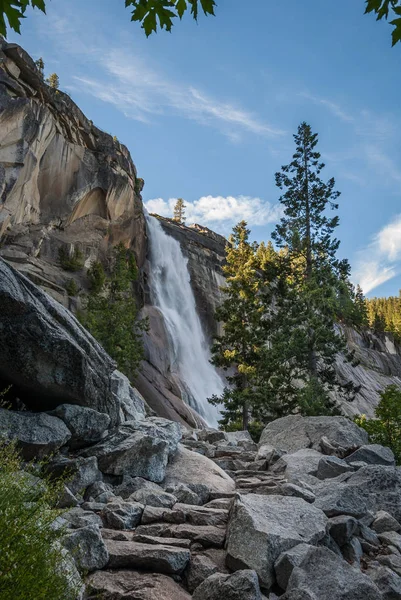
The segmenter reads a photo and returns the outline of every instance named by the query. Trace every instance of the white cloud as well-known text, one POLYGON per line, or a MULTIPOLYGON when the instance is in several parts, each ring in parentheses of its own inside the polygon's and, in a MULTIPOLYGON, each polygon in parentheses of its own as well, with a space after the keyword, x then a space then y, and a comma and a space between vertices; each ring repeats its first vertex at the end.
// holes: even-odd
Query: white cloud
MULTIPOLYGON (((208 195, 210 196, 204 196, 192 202, 185 201, 186 207, 187 224, 196 223, 207 226, 215 227, 226 234, 232 227, 232 226, 241 220, 246 220, 249 226, 260 225, 266 225, 272 223, 276 223, 282 215, 282 209, 280 205, 272 205, 268 202, 256 197, 242 196, 229 196, 225 197, 208 195)), ((167 201, 161 198, 152 199, 145 203, 147 210, 151 213, 156 213, 168 217, 172 217, 176 198, 171 198, 167 201)))
POLYGON ((349 122, 353 122, 355 118, 341 107, 341 106, 334 102, 325 98, 320 98, 306 92, 303 92, 298 95, 305 98, 317 104, 319 104, 325 107, 337 117, 344 121, 349 122))
POLYGON ((355 282, 360 284, 365 293, 369 292, 385 282, 393 278, 401 272, 401 266, 399 263, 401 256, 401 215, 398 215, 393 221, 381 229, 374 237, 370 245, 363 250, 357 253, 356 267, 353 270, 353 278, 355 282))
POLYGON ((107 56, 98 53, 103 57, 99 65, 106 73, 107 81, 101 78, 74 77, 80 85, 80 89, 114 106, 130 118, 144 122, 150 122, 150 116, 165 114, 177 115, 204 125, 212 126, 218 129, 233 141, 238 141, 239 132, 248 132, 267 137, 283 135, 282 131, 270 126, 258 117, 232 103, 216 99, 194 86, 169 79, 151 68, 137 56, 128 54, 118 49, 108 51, 107 56))

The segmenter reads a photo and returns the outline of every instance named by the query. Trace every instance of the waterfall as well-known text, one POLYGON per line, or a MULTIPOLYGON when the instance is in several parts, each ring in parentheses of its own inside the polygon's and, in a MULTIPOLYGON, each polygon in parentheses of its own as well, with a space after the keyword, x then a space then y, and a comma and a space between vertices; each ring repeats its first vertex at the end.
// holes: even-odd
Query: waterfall
POLYGON ((146 215, 149 238, 151 271, 150 276, 150 291, 153 305, 159 308, 163 316, 170 339, 170 355, 172 371, 176 373, 182 384, 181 388, 183 399, 199 413, 210 426, 216 426, 220 414, 218 408, 208 403, 207 398, 214 394, 221 395, 224 388, 223 382, 216 370, 210 362, 210 353, 196 308, 195 299, 190 282, 190 276, 187 264, 188 260, 183 255, 179 242, 165 232, 157 218, 146 215))

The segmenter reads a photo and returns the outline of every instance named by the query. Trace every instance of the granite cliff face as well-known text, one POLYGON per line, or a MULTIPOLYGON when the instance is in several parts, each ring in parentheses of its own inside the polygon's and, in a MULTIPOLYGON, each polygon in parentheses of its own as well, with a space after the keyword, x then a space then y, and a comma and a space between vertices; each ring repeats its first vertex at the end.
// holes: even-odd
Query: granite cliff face
POLYGON ((136 170, 126 147, 93 125, 66 93, 51 88, 45 83, 30 56, 17 44, 8 44, 2 39, 0 48, 0 255, 13 264, 64 305, 69 306, 65 285, 67 278, 74 278, 79 287, 85 287, 85 277, 75 274, 67 274, 59 267, 59 248, 71 254, 77 249, 83 253, 86 267, 95 259, 105 257, 110 246, 122 242, 134 250, 139 266, 143 264, 146 252, 146 232, 140 193, 143 183, 137 176, 136 170))

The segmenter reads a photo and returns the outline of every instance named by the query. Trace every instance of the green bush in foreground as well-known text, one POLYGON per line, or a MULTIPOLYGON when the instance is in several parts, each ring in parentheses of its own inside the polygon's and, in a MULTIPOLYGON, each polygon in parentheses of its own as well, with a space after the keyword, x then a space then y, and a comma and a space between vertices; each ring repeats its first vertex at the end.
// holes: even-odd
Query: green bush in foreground
POLYGON ((375 419, 367 419, 365 415, 360 415, 354 418, 357 425, 366 430, 372 443, 376 443, 390 448, 393 452, 396 458, 397 464, 401 464, 401 390, 395 385, 390 385, 380 394, 381 399, 375 411, 375 419))
POLYGON ((51 483, 34 475, 35 466, 30 464, 24 472, 21 459, 14 445, 0 441, 0 600, 74 600, 78 597, 79 591, 74 573, 71 569, 71 562, 67 562, 64 556, 65 552, 59 542, 64 533, 62 529, 54 529, 54 520, 61 512, 54 509, 60 494, 62 483, 51 483))

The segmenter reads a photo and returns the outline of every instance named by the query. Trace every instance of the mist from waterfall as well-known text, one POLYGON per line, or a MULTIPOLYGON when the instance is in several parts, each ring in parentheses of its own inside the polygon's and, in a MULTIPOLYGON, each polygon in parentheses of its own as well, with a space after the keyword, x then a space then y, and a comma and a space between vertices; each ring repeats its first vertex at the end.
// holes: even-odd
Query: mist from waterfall
POLYGON ((208 403, 207 398, 215 394, 220 395, 224 388, 223 381, 210 361, 210 353, 196 308, 195 298, 190 282, 190 276, 187 264, 188 260, 184 257, 179 242, 165 232, 156 217, 146 216, 149 238, 151 271, 150 276, 150 285, 151 299, 154 306, 158 307, 163 315, 170 339, 171 367, 183 384, 182 391, 184 400, 202 416, 210 426, 216 426, 219 415, 218 408, 208 403))

